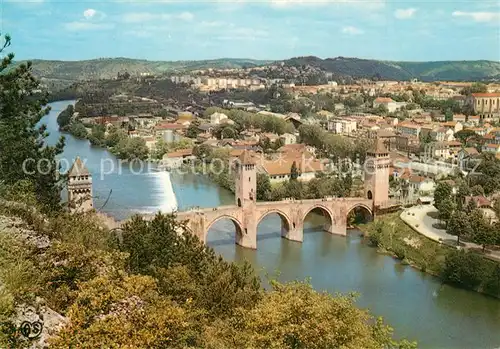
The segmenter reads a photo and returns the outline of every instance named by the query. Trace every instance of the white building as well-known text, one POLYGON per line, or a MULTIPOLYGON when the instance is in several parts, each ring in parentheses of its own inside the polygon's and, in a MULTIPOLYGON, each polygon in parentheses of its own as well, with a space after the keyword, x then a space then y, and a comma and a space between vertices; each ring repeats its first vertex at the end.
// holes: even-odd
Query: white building
POLYGON ((222 113, 216 112, 210 116, 210 123, 213 124, 219 124, 224 120, 228 119, 228 116, 222 113))
POLYGON ((328 130, 334 133, 339 134, 350 134, 356 131, 357 129, 357 123, 355 120, 349 119, 333 119, 335 120, 330 120, 328 123, 328 130))

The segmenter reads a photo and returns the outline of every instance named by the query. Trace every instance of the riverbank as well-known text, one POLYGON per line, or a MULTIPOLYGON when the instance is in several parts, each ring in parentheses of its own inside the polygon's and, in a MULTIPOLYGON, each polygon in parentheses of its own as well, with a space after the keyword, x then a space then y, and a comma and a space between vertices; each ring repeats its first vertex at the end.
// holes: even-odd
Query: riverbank
POLYGON ((403 264, 407 264, 421 271, 432 275, 438 278, 443 282, 462 288, 485 294, 500 299, 500 264, 472 251, 467 252, 448 245, 439 243, 420 234, 402 220, 399 212, 378 217, 376 221, 361 225, 358 228, 365 233, 365 238, 370 245, 377 248, 379 253, 388 254, 399 260, 403 264))

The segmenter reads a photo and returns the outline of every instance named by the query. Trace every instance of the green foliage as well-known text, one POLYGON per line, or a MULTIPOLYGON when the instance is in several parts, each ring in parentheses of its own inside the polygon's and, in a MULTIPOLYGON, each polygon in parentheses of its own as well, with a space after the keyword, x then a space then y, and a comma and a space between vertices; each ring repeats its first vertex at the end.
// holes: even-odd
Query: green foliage
POLYGON ((456 205, 452 198, 447 198, 440 202, 439 207, 439 218, 444 221, 447 222, 449 221, 453 214, 456 209, 456 205))
POLYGON ((299 127, 299 133, 301 141, 309 145, 313 146, 319 151, 319 155, 335 159, 342 159, 349 158, 353 160, 359 159, 363 163, 365 159, 367 150, 372 146, 372 141, 368 139, 363 140, 357 139, 355 143, 352 139, 329 133, 324 130, 320 127, 315 125, 303 125, 299 127))
POLYGON ((441 207, 441 204, 447 200, 451 200, 452 194, 452 189, 451 185, 446 182, 439 182, 436 187, 434 194, 434 205, 438 210, 439 211, 441 207))
POLYGON ((266 201, 270 200, 271 190, 272 190, 270 181, 269 176, 263 173, 259 172, 258 174, 257 172, 256 185, 256 194, 257 200, 266 201))
POLYGON ((60 113, 57 118, 57 122, 60 128, 61 129, 65 129, 65 127, 69 126, 74 112, 74 107, 71 103, 67 108, 60 113))
POLYGON ((472 225, 468 216, 464 211, 457 211, 453 213, 447 226, 447 233, 451 235, 457 236, 457 242, 460 243, 460 238, 464 238, 465 240, 469 240, 472 236, 473 232, 472 225))
POLYGON ((199 330, 196 324, 194 313, 182 308, 166 298, 161 296, 153 278, 146 276, 128 276, 112 278, 103 276, 94 279, 82 285, 76 300, 70 309, 68 314, 70 321, 69 325, 64 327, 51 342, 51 348, 68 348, 72 347, 87 348, 114 347, 147 348, 184 348, 194 344, 196 334, 199 330))
POLYGON ((485 192, 482 186, 480 185, 476 185, 471 188, 471 195, 474 196, 484 196, 485 194, 485 192))
POLYGON ((290 180, 297 180, 299 176, 299 173, 296 162, 294 161, 292 164, 290 171, 290 180))
POLYGON ((468 129, 464 129, 459 131, 454 134, 455 138, 457 138, 463 145, 467 145, 468 141, 472 138, 476 137, 476 133, 472 130, 468 129))
MULTIPOLYGON (((47 134, 45 125, 36 127, 42 117, 48 113, 48 108, 43 107, 47 104, 47 95, 33 92, 40 88, 40 83, 32 74, 32 66, 30 62, 12 67, 14 54, 7 54, 0 63, 0 91, 4 91, 0 97, 0 183, 9 186, 19 181, 24 180, 33 182, 35 196, 45 210, 58 210, 60 206, 60 196, 62 185, 59 179, 59 170, 55 157, 62 152, 64 145, 64 137, 54 146, 46 146, 45 141, 47 134)), ((6 37, 4 46, 0 48, 1 53, 10 43, 10 37, 6 37)))
POLYGON ((91 134, 88 135, 88 138, 91 144, 97 146, 103 147, 106 146, 105 127, 102 125, 94 125, 91 130, 91 134))
POLYGON ((188 138, 183 138, 176 142, 171 143, 167 143, 162 139, 158 140, 156 143, 153 154, 151 154, 152 158, 157 159, 161 159, 167 153, 175 151, 182 149, 191 148, 193 147, 193 141, 188 138))
POLYGON ((121 159, 134 160, 136 159, 143 160, 147 159, 149 154, 149 150, 144 139, 139 137, 135 137, 129 138, 128 137, 120 140, 115 146, 111 148, 111 152, 119 158, 121 159))
POLYGON ((496 158, 494 154, 490 152, 486 152, 481 154, 480 163, 475 171, 476 175, 472 176, 471 185, 475 185, 478 184, 482 186, 486 195, 490 195, 490 194, 500 190, 500 160, 496 158))
MULTIPOLYGON (((217 257, 212 249, 203 244, 198 238, 188 233, 183 224, 177 222, 172 215, 157 215, 153 221, 147 222, 137 217, 125 226, 123 231, 121 249, 131 255, 128 261, 128 268, 131 272, 152 275, 160 279, 160 283, 170 288, 173 287, 160 278, 168 275, 168 271, 160 272, 176 266, 184 266, 187 279, 197 283, 196 291, 188 295, 194 303, 204 308, 211 316, 218 316, 229 315, 233 308, 242 307, 247 308, 260 298, 260 284, 247 264, 240 266, 225 262, 221 257, 217 257), (184 234, 180 234, 183 230, 184 234)), ((187 295, 183 292, 183 296, 187 295)))
POLYGON ((71 134, 77 138, 83 139, 87 138, 88 134, 88 133, 85 127, 82 123, 78 122, 74 122, 69 126, 68 130, 71 134))
POLYGON ((186 137, 193 138, 197 138, 197 137, 202 131, 198 128, 200 124, 200 121, 196 119, 197 120, 192 121, 188 127, 186 131, 186 137))
POLYGON ((477 82, 475 83, 474 83, 470 86, 466 87, 462 89, 461 93, 465 95, 469 95, 473 93, 484 93, 488 92, 486 84, 477 82))
POLYGON ((483 246, 483 253, 487 245, 491 245, 497 243, 497 234, 500 234, 496 229, 497 228, 494 224, 493 226, 486 217, 481 209, 474 209, 470 214, 469 218, 474 231, 472 235, 472 241, 478 244, 483 246))
POLYGON ((354 307, 354 296, 340 296, 334 297, 326 293, 315 292, 308 283, 298 282, 283 285, 276 282, 272 282, 273 289, 265 294, 263 299, 251 311, 240 311, 237 316, 226 321, 215 323, 207 332, 206 338, 209 342, 204 345, 208 348, 224 348, 229 342, 233 348, 345 348, 397 348, 398 344, 391 340, 392 329, 385 325, 379 320, 373 325, 369 325, 370 315, 365 312, 354 307))
POLYGON ((445 121, 453 121, 453 113, 449 108, 445 113, 445 121))
POLYGON ((452 251, 447 255, 441 275, 444 282, 454 284, 469 289, 477 289, 483 279, 484 271, 482 268, 483 262, 483 258, 475 253, 462 251, 452 251))

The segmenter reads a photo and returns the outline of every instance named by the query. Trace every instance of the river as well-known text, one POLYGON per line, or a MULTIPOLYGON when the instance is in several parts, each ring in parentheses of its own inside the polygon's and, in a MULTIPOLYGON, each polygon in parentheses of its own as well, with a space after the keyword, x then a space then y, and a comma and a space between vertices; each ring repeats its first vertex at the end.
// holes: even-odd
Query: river
MULTIPOLYGON (((303 243, 291 242, 280 237, 280 222, 277 216, 268 216, 259 225, 256 251, 245 249, 234 244, 234 229, 231 222, 219 221, 209 231, 209 245, 228 260, 235 261, 248 260, 264 278, 267 273, 283 281, 310 278, 315 289, 332 292, 359 292, 358 306, 371 310, 373 315, 382 316, 394 328, 397 336, 418 341, 420 348, 500 348, 500 301, 483 295, 441 284, 436 278, 399 263, 390 257, 378 254, 376 250, 363 244, 359 232, 353 231, 346 237, 333 236, 323 232, 318 228, 321 218, 312 214, 307 219, 303 243)), ((165 173, 157 172, 134 174, 139 169, 123 164, 120 175, 117 158, 104 149, 93 147, 86 141, 76 139, 70 135, 66 135, 66 145, 63 158, 71 160, 78 156, 84 160, 93 176, 94 203, 96 207, 119 219, 125 218, 136 212, 149 212, 172 206, 173 200, 165 173), (112 162, 116 167, 112 174, 101 176, 101 164, 105 158, 104 170, 108 171, 112 162)), ((175 175, 170 178, 180 211, 191 206, 212 207, 234 203, 233 194, 219 187, 208 179, 197 175, 175 175)), ((43 120, 50 132, 49 143, 55 142, 60 135, 56 120, 58 114, 70 102, 57 102, 52 104, 52 111, 43 120)))

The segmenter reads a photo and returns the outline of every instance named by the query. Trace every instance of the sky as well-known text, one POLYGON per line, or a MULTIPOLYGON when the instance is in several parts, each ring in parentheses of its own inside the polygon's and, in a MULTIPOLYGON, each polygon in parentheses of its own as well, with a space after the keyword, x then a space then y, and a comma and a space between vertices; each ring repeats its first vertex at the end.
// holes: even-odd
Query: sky
POLYGON ((33 59, 79 60, 107 57, 124 57, 154 60, 195 60, 228 57, 278 60, 292 57, 313 55, 324 58, 340 56, 389 60, 419 61, 488 59, 500 62, 500 0, 296 0, 215 0, 211 1, 167 0, 111 0, 89 1, 61 0, 0 0, 0 33, 12 35, 11 50, 18 60, 33 59))

